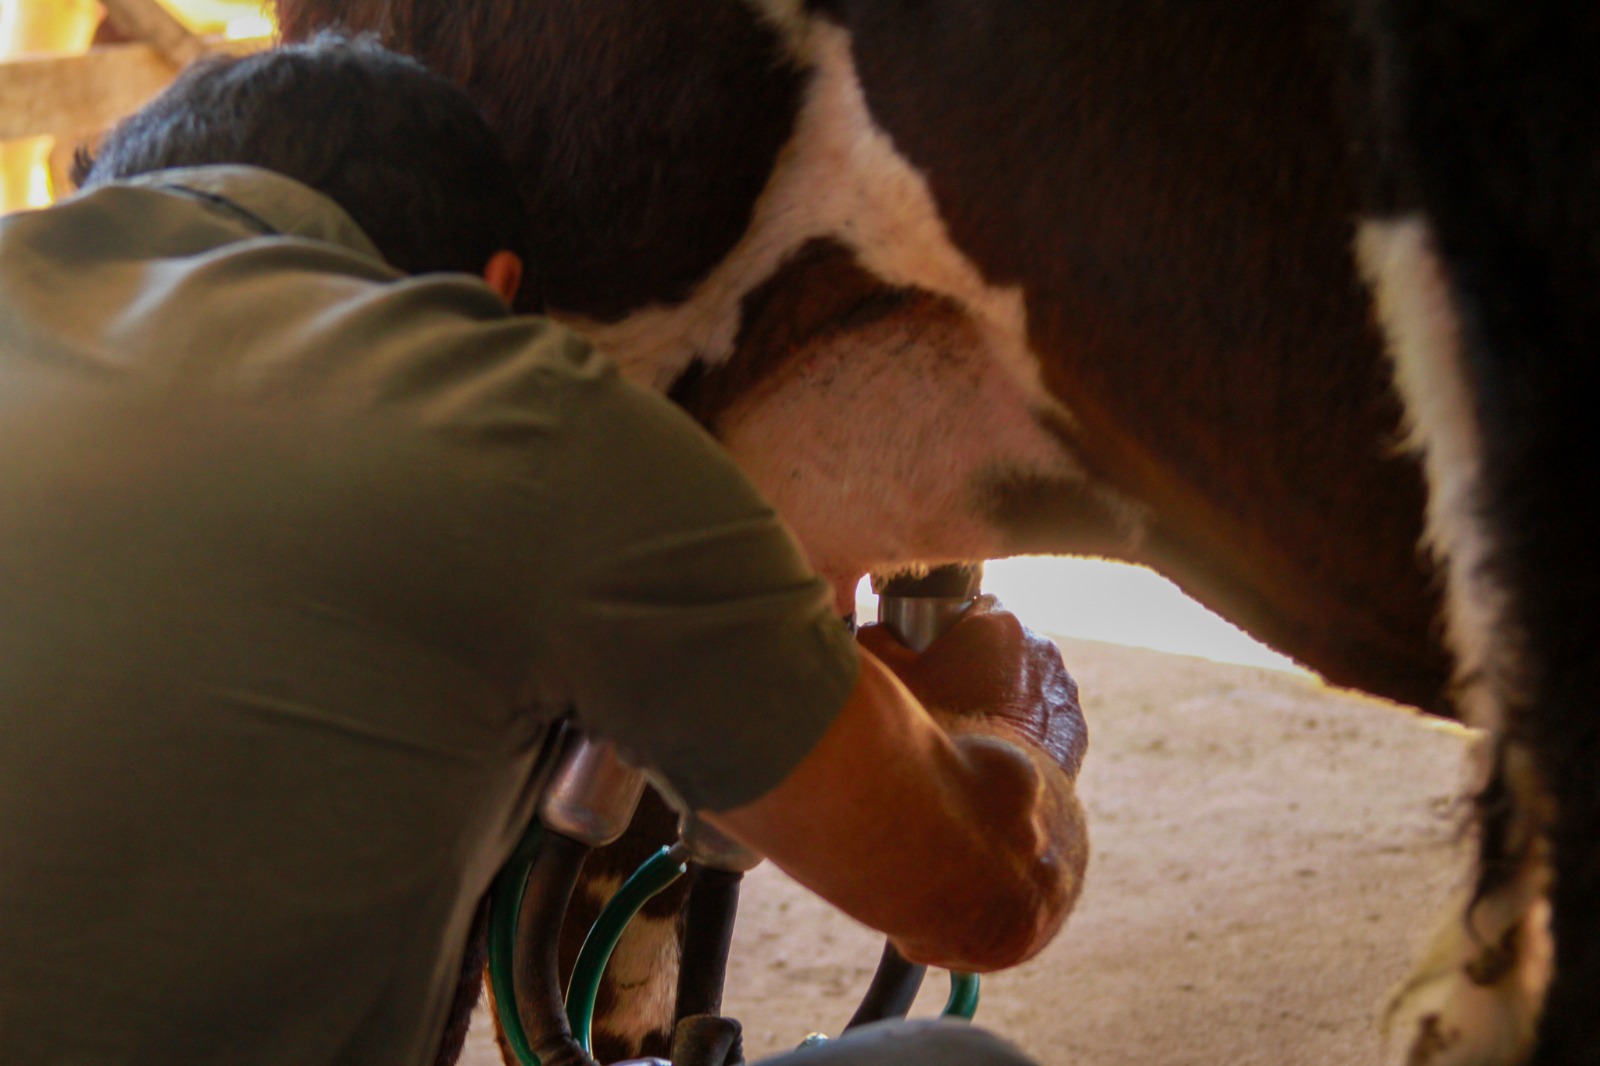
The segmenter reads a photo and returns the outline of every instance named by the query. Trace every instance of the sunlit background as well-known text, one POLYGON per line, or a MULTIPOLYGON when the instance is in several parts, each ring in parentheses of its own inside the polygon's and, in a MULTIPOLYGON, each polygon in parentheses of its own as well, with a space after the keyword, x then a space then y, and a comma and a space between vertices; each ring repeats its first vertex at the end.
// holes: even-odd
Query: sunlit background
MULTIPOLYGON (((1149 570, 1097 560, 1026 558, 989 563, 985 586, 1036 629, 1058 635, 1100 640, 1274 669, 1296 669, 1293 664, 1191 600, 1169 582, 1149 570)), ((0 60, 40 55, 81 53, 90 47, 103 14, 97 0, 0 0, 0 60)), ((47 205, 52 197, 51 158, 56 149, 52 136, 0 143, 0 212, 47 205)), ((168 6, 193 32, 237 39, 264 37, 274 32, 270 15, 258 0, 168 0, 168 6)), ((861 597, 862 618, 874 618, 877 604, 865 585, 861 597)))
MULTIPOLYGON (((81 54, 90 48, 105 13, 97 0, 0 0, 0 61, 44 56, 81 54)), ((53 136, 38 136, 0 143, 0 212, 47 205, 55 194, 52 161, 58 146, 53 136)), ((194 32, 237 40, 269 36, 274 30, 272 19, 260 0, 163 0, 164 4, 194 32)))
MULTIPOLYGON (((1297 664, 1260 643, 1186 595, 1173 583, 1146 568, 1096 559, 1024 557, 987 563, 983 586, 1034 629, 1058 636, 1104 641, 1225 662, 1305 673, 1297 664)), ((858 593, 858 617, 868 621, 876 616, 876 598, 864 581, 858 593)))

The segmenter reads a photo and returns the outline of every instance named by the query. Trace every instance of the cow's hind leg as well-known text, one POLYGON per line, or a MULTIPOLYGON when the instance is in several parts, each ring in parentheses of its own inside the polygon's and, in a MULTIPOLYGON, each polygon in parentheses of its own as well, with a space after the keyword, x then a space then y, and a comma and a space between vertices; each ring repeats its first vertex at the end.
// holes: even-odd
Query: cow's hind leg
POLYGON ((1484 742, 1494 763, 1491 780, 1478 797, 1479 864, 1476 884, 1450 903, 1411 977, 1394 995, 1383 1023, 1391 1050, 1390 1060, 1412 1066, 1503 1066, 1524 1061, 1535 1036, 1551 964, 1546 850, 1542 834, 1529 833, 1509 781, 1520 773, 1510 767, 1525 760, 1506 745, 1484 742))
POLYGON ((1449 930, 1435 980, 1414 981, 1408 1003, 1440 1003, 1409 1012, 1409 1064, 1508 1063, 1560 1066, 1600 1062, 1600 792, 1594 765, 1600 752, 1600 569, 1593 564, 1596 525, 1589 512, 1600 466, 1593 364, 1600 335, 1600 137, 1586 102, 1599 94, 1600 9, 1553 0, 1486 0, 1463 6, 1420 0, 1367 0, 1358 6, 1370 24, 1378 154, 1389 167, 1389 207, 1412 215, 1365 229, 1362 250, 1395 355, 1399 385, 1426 449, 1432 542, 1447 562, 1451 640, 1459 657, 1468 719, 1489 729, 1496 745, 1482 809, 1484 867, 1468 921, 1449 930))
POLYGON ((1430 487, 1427 537, 1446 574, 1447 637, 1457 658, 1456 700, 1467 722, 1487 732, 1477 755, 1481 762, 1476 810, 1480 864, 1476 882, 1451 903, 1412 977, 1400 988, 1386 1016, 1385 1030, 1398 1062, 1411 1066, 1484 1066, 1524 1062, 1534 1037, 1550 969, 1546 808, 1532 750, 1512 733, 1507 703, 1511 648, 1507 590, 1492 563, 1498 544, 1484 513, 1484 446, 1474 385, 1463 359, 1462 328, 1446 267, 1435 248, 1432 229, 1418 216, 1364 223, 1357 248, 1394 360, 1397 387, 1405 401, 1414 445, 1422 453, 1430 487))

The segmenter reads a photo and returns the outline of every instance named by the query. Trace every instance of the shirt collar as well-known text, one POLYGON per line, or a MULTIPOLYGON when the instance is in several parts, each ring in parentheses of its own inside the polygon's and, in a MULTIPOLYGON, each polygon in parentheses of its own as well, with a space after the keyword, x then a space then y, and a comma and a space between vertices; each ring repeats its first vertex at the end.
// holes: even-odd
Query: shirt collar
POLYGON ((231 164, 167 169, 122 179, 119 184, 183 191, 214 202, 270 233, 330 242, 381 261, 383 256, 350 215, 331 198, 287 176, 255 166, 231 164))

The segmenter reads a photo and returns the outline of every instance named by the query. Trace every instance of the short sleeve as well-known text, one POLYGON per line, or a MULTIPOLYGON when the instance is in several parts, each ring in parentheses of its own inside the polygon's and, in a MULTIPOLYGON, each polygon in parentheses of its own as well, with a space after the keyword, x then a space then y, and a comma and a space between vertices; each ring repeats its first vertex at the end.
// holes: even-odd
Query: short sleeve
POLYGON ((726 809, 752 801, 774 787, 810 752, 843 705, 860 669, 854 641, 835 611, 830 587, 811 570, 791 533, 713 440, 669 402, 604 372, 591 376, 565 406, 561 488, 568 537, 559 618, 551 620, 552 669, 585 728, 616 743, 629 759, 657 773, 695 809, 726 809))

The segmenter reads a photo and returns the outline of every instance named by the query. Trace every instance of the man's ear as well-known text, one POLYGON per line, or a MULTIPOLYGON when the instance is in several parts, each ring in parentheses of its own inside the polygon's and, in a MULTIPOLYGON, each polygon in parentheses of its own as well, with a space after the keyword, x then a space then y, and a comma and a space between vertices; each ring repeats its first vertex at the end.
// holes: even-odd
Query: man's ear
POLYGON ((501 250, 492 255, 483 270, 483 276, 488 285, 500 295, 508 305, 513 305, 522 280, 523 266, 521 259, 514 253, 508 250, 501 250))

